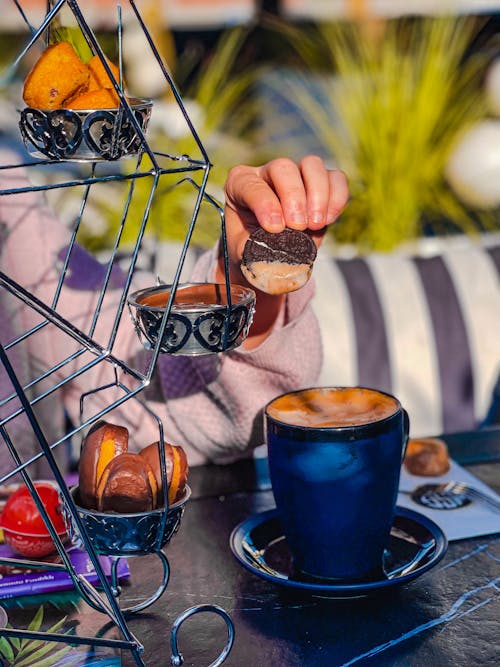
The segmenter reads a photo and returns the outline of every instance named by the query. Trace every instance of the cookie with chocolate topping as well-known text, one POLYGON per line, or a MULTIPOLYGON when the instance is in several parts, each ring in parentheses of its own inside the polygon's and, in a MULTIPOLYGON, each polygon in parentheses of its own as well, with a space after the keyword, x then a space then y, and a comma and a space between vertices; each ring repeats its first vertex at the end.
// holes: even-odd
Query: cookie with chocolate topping
POLYGON ((254 231, 246 242, 240 267, 243 274, 249 283, 258 289, 269 294, 277 295, 297 290, 306 284, 311 274, 313 265, 317 254, 317 248, 310 235, 304 232, 287 228, 277 233, 270 233, 259 227, 254 231))

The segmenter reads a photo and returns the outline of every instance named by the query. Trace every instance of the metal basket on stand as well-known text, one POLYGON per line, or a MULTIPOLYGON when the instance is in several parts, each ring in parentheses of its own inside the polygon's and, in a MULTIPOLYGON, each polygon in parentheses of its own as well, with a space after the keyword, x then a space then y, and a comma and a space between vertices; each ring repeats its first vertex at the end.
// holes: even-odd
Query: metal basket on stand
MULTIPOLYGON (((188 488, 180 501, 168 507, 165 464, 161 458, 165 495, 163 507, 153 513, 130 515, 105 514, 79 507, 78 489, 69 490, 55 454, 92 425, 131 399, 136 400, 149 384, 176 312, 174 308, 181 272, 201 203, 210 198, 205 192, 211 164, 178 93, 134 1, 123 0, 142 33, 191 132, 201 157, 180 156, 154 151, 146 137, 150 101, 130 101, 110 69, 99 41, 76 0, 48 0, 46 14, 37 28, 32 27, 22 0, 14 0, 28 31, 28 41, 13 64, 14 70, 35 45, 50 38, 52 24, 58 21, 63 10, 69 10, 92 53, 99 57, 111 80, 121 103, 117 110, 89 110, 84 113, 48 112, 31 108, 21 112, 20 129, 35 161, 0 166, 0 172, 15 173, 71 162, 79 163, 83 171, 72 177, 63 171, 57 183, 23 186, 14 178, 14 185, 0 190, 0 197, 35 193, 57 188, 81 187, 82 199, 66 249, 61 254, 51 299, 40 298, 31 287, 0 271, 0 285, 7 300, 30 313, 27 328, 0 344, 0 367, 10 384, 10 391, 0 398, 0 439, 13 460, 12 469, 0 479, 0 484, 20 475, 29 490, 55 544, 62 562, 58 567, 69 574, 76 590, 91 607, 107 615, 124 636, 120 640, 94 636, 74 638, 52 632, 43 637, 48 641, 82 643, 92 646, 116 647, 130 652, 136 664, 145 667, 142 645, 129 628, 124 612, 138 612, 153 603, 166 589, 170 568, 163 550, 178 529, 190 493, 188 488), (146 367, 135 365, 114 351, 154 196, 161 180, 190 181, 197 191, 175 277, 169 287, 169 296, 164 308, 155 311, 155 333, 147 342, 149 356, 146 367), (111 182, 126 186, 119 228, 95 294, 93 310, 85 327, 68 319, 64 309, 64 295, 70 281, 81 230, 95 186, 111 182), (58 487, 71 538, 85 547, 102 587, 102 595, 75 570, 37 492, 30 467, 41 460, 47 463, 58 487), (53 436, 46 427, 43 416, 43 404, 69 387, 92 386, 90 392, 81 391, 82 398, 109 385, 92 384, 94 374, 108 376, 118 395, 98 407, 62 435, 53 436), (116 566, 120 558, 140 556, 146 553, 157 553, 163 564, 163 581, 153 596, 128 609, 120 608, 116 566), (134 243, 122 273, 119 293, 112 303, 114 312, 109 329, 103 334, 100 327, 120 257, 119 246, 137 179, 149 179, 150 193, 138 223, 134 243), (39 369, 27 380, 17 367, 17 355, 29 344, 40 344, 51 334, 68 344, 50 367, 39 369), (16 449, 15 424, 21 417, 32 431, 38 450, 25 460, 16 449), (111 583, 105 576, 98 555, 108 555, 113 561, 111 583), (119 167, 120 159, 135 160, 135 168, 122 171, 119 167), (186 172, 199 177, 199 182, 185 176, 186 172)), ((252 293, 241 305, 230 283, 223 211, 220 207, 225 275, 224 298, 218 304, 207 304, 209 311, 217 311, 216 321, 208 326, 208 342, 218 337, 217 345, 203 352, 222 352, 241 343, 247 333, 253 313, 252 293)), ((171 627, 172 664, 183 664, 177 645, 177 630, 188 617, 201 612, 215 613, 225 620, 228 635, 226 645, 212 666, 223 663, 234 641, 234 626, 227 612, 214 605, 196 605, 179 616, 171 627)), ((30 635, 26 630, 8 628, 1 631, 7 640, 30 635)), ((121 3, 117 2, 117 37, 121 49, 121 3)), ((163 429, 159 419, 160 449, 163 456, 163 429)), ((191 329, 206 332, 200 324, 191 329)), ((136 332, 145 335, 137 323, 136 332)), ((15 562, 21 566, 26 563, 21 559, 15 562)))

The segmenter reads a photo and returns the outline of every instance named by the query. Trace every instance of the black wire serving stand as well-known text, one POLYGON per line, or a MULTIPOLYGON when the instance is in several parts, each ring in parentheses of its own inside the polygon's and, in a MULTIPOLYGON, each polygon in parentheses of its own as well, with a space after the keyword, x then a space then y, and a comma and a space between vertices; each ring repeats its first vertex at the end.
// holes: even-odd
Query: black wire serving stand
MULTIPOLYGON (((163 550, 180 525, 189 490, 178 504, 168 505, 163 424, 140 395, 151 383, 160 354, 203 354, 223 352, 239 344, 250 327, 254 305, 251 296, 236 304, 230 279, 223 208, 205 191, 211 164, 174 83, 134 0, 122 0, 128 19, 134 21, 165 80, 165 86, 182 115, 199 153, 197 158, 154 150, 146 136, 152 101, 128 98, 123 83, 122 45, 123 37, 122 3, 116 2, 116 35, 119 57, 119 76, 114 75, 100 43, 77 0, 49 0, 41 23, 34 28, 21 0, 13 0, 29 37, 9 71, 14 72, 30 54, 39 52, 52 41, 53 27, 69 16, 93 54, 98 56, 121 102, 117 109, 76 112, 66 109, 48 110, 29 108, 20 110, 20 130, 32 159, 0 166, 0 174, 27 174, 28 180, 15 180, 13 187, 0 189, 0 197, 46 196, 50 190, 69 188, 82 195, 71 225, 68 244, 60 257, 52 297, 47 303, 30 288, 0 270, 0 285, 14 312, 28 311, 30 317, 16 319, 30 324, 0 344, 0 370, 8 379, 10 390, 0 398, 0 445, 3 458, 11 456, 12 470, 0 477, 0 485, 21 478, 27 486, 57 548, 62 563, 43 564, 23 559, 0 559, 2 564, 64 570, 68 573, 77 592, 92 608, 108 616, 121 635, 121 639, 36 632, 10 628, 0 630, 3 637, 32 639, 129 651, 137 665, 144 666, 144 648, 127 623, 128 614, 138 612, 154 603, 166 589, 170 568, 163 550), (68 487, 57 454, 82 438, 89 427, 130 401, 137 402, 145 417, 157 422, 163 489, 163 508, 141 515, 115 515, 83 510, 75 501, 75 490, 68 487), (167 195, 183 183, 192 191, 193 207, 173 279, 161 309, 135 303, 137 312, 130 308, 130 292, 141 251, 141 245, 156 194, 167 195), (64 307, 85 220, 91 215, 94 190, 116 182, 123 184, 123 199, 114 203, 120 220, 114 241, 101 266, 100 279, 85 326, 68 320, 64 307), (223 292, 218 308, 186 318, 182 312, 175 312, 175 298, 181 286, 181 274, 201 204, 206 201, 218 210, 226 284, 215 288, 223 292), (98 589, 74 569, 63 542, 41 500, 32 470, 41 459, 48 466, 59 491, 71 541, 85 549, 99 579, 98 589), (157 554, 163 566, 163 580, 154 595, 132 607, 121 608, 117 566, 120 558, 157 554), (46 406, 80 385, 80 421, 54 437, 46 426, 46 406), (48 331, 71 342, 70 351, 26 377, 18 357, 45 341, 48 331), (131 327, 146 340, 141 363, 122 358, 115 351, 122 327, 131 327), (36 448, 32 455, 23 458, 16 445, 20 423, 32 433, 36 448), (141 213, 131 222, 129 218, 137 183, 144 178, 149 187, 141 213), (134 224, 134 242, 124 261, 120 243, 126 225, 134 224), (107 579, 99 558, 102 554, 112 559, 112 576, 107 579), (40 183, 30 174, 49 169, 52 178, 40 183), (105 308, 111 325, 103 333, 101 323, 105 308), (183 341, 195 335, 197 345, 183 348, 183 341), (119 265, 121 286, 116 290, 115 275, 119 265), (138 317, 144 309, 147 318, 138 317)), ((203 611, 220 615, 227 626, 227 643, 212 666, 223 663, 234 642, 234 626, 227 612, 213 604, 192 606, 178 617, 171 628, 171 665, 182 665, 183 659, 177 647, 177 630, 186 619, 203 611)))

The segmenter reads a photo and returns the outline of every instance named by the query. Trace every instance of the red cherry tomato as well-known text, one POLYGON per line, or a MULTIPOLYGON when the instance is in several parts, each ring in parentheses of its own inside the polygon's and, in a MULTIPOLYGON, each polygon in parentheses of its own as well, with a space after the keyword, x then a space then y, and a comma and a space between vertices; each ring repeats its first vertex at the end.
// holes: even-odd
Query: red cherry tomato
MULTIPOLYGON (((27 486, 23 485, 10 496, 6 503, 0 519, 0 526, 4 531, 5 540, 12 549, 25 556, 32 557, 47 555, 55 551, 55 546, 48 530, 32 496, 27 486)), ((59 496, 57 490, 52 484, 43 482, 36 482, 35 487, 57 533, 62 537, 66 537, 66 528, 62 514, 59 496)))

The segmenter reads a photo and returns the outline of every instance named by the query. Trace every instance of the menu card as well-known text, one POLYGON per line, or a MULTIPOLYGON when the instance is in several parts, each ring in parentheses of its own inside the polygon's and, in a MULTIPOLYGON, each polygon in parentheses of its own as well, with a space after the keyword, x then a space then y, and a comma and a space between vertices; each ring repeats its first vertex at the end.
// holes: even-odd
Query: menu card
POLYGON ((499 496, 477 477, 454 461, 451 461, 450 470, 444 475, 437 477, 423 477, 410 474, 402 467, 398 499, 398 505, 418 512, 428 517, 440 526, 449 541, 491 534, 500 532, 500 513, 493 510, 479 502, 475 501, 461 507, 449 510, 441 509, 430 509, 414 501, 409 494, 404 492, 410 492, 416 487, 423 484, 442 483, 450 481, 466 482, 475 488, 488 494, 498 500, 499 496))

